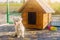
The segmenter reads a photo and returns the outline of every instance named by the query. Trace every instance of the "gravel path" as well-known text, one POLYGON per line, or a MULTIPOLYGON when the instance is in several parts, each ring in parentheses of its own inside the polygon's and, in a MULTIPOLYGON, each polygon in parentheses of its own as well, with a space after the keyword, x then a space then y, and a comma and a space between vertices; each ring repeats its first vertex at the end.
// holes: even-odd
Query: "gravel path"
MULTIPOLYGON (((57 31, 50 31, 46 29, 46 30, 36 30, 35 28, 34 30, 30 30, 28 31, 26 30, 26 32, 25 32, 25 37, 24 38, 21 38, 21 37, 20 38, 9 36, 8 35, 0 36, 0 40, 60 40, 60 26, 57 31)), ((7 26, 3 26, 3 27, 2 26, 0 28, 3 28, 6 29, 6 30, 2 30, 6 32, 7 31, 8 32, 8 31, 13 31, 13 30, 9 30, 9 29, 14 29, 13 26, 9 26, 7 27, 7 26), (7 30, 8 30, 8 31, 7 30)), ((3 29, 0 29, 0 31, 3 29)))
POLYGON ((1 14, 0 12, 0 24, 2 24, 6 23, 6 14, 1 14))

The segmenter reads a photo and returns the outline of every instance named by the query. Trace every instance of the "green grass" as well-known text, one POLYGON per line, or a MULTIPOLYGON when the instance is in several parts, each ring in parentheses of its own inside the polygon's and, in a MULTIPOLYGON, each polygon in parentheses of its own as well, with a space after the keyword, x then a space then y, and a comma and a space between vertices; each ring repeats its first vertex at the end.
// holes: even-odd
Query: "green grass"
POLYGON ((60 15, 60 3, 54 3, 52 5, 51 3, 51 7, 55 10, 55 15, 60 15))
POLYGON ((0 3, 0 6, 6 6, 8 4, 4 3, 0 3))
MULTIPOLYGON (((11 3, 8 5, 13 6, 22 6, 23 4, 22 3, 18 4, 20 3, 11 3)), ((6 3, 0 3, 0 6, 6 6, 8 4, 6 3)))
POLYGON ((10 3, 10 6, 22 6, 22 2, 21 4, 17 3, 10 3))
POLYGON ((52 4, 52 7, 57 10, 60 10, 60 4, 54 3, 56 4, 52 4))

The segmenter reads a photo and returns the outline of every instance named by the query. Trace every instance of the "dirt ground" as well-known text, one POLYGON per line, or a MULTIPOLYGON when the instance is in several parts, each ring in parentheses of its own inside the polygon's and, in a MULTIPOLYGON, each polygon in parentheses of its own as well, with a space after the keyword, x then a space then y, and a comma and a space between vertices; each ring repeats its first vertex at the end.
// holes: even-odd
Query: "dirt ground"
POLYGON ((6 14, 1 14, 0 12, 0 24, 2 24, 6 23, 6 14))
MULTIPOLYGON (((60 40, 60 26, 57 31, 51 31, 44 29, 46 30, 35 30, 37 29, 33 30, 29 30, 25 32, 25 37, 24 38, 20 37, 20 38, 9 36, 8 35, 0 36, 0 40, 60 40)), ((8 30, 12 28, 10 26, 9 29, 5 28, 8 30)), ((0 31, 1 31, 1 30, 0 29, 0 31)))

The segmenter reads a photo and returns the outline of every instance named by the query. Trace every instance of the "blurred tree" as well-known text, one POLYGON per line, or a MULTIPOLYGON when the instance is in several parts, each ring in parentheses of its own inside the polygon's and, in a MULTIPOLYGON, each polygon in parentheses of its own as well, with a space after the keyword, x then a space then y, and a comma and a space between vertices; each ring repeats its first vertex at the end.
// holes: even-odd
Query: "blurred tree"
POLYGON ((25 2, 25 0, 23 0, 23 5, 25 2))
POLYGON ((58 2, 51 2, 51 0, 48 0, 49 5, 55 10, 55 14, 53 15, 59 15, 60 13, 60 3, 58 2))

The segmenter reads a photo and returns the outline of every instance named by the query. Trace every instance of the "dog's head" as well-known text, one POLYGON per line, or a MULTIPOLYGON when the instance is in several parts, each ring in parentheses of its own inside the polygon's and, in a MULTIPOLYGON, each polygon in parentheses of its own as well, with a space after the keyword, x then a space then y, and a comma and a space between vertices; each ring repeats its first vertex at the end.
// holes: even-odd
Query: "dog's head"
POLYGON ((22 21, 22 17, 20 16, 21 17, 17 17, 13 18, 14 22, 22 21))

